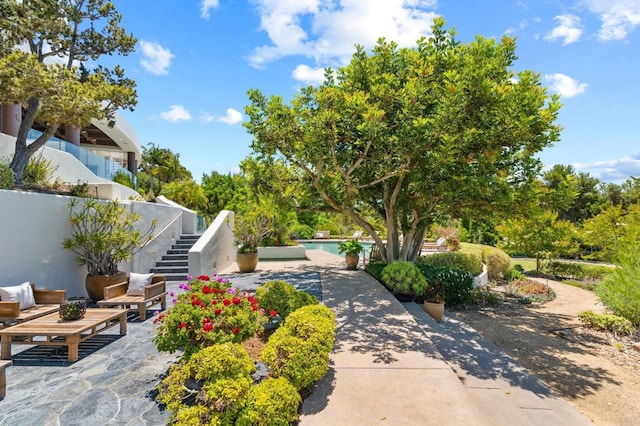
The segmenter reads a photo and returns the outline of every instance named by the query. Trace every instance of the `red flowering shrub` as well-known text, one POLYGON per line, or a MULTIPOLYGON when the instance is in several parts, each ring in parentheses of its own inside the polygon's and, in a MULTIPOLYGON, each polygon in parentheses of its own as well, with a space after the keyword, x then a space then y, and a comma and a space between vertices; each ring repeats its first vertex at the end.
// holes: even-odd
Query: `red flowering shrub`
POLYGON ((218 277, 199 276, 188 284, 180 284, 185 293, 178 295, 175 304, 163 314, 157 315, 153 322, 158 325, 153 340, 158 350, 170 352, 183 349, 186 359, 201 348, 218 343, 232 342, 239 343, 251 337, 264 326, 268 319, 258 305, 258 300, 253 294, 233 288, 228 280, 218 277))

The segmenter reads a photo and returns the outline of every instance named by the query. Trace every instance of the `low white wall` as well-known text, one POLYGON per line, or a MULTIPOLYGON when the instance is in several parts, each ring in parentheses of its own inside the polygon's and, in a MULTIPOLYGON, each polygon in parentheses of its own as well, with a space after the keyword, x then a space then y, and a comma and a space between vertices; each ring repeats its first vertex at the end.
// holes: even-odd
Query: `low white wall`
POLYGON ((476 276, 473 278, 474 282, 474 287, 479 287, 486 286, 488 283, 488 271, 487 267, 484 263, 483 266, 483 271, 480 275, 476 276))
POLYGON ((234 242, 233 230, 235 213, 231 211, 222 210, 213 222, 189 251, 188 255, 189 273, 193 278, 199 275, 210 275, 224 269, 235 261, 236 248, 234 242))
MULTIPOLYGON (((72 197, 10 190, 0 190, 0 286, 14 285, 26 281, 33 281, 40 287, 66 290, 68 296, 87 296, 84 284, 86 273, 86 267, 77 265, 75 254, 62 248, 62 240, 70 234, 71 228, 68 222, 69 211, 68 204, 72 197)), ((158 247, 167 247, 166 241, 180 234, 179 230, 180 220, 174 221, 179 225, 175 227, 169 222, 180 214, 180 210, 169 206, 162 206, 151 203, 124 201, 131 211, 141 214, 141 220, 135 225, 142 229, 154 218, 159 218, 156 233, 165 228, 165 232, 136 255, 135 259, 120 265, 121 269, 127 271, 147 271, 155 265, 156 258, 162 254, 158 247)))
POLYGON ((299 259, 306 259, 306 252, 305 247, 301 245, 296 246, 278 246, 258 247, 259 260, 276 260, 299 259))
POLYGON ((197 213, 194 211, 182 206, 175 202, 166 198, 165 196, 158 196, 156 199, 156 203, 176 207, 181 209, 183 213, 182 216, 182 234, 197 234, 197 213))

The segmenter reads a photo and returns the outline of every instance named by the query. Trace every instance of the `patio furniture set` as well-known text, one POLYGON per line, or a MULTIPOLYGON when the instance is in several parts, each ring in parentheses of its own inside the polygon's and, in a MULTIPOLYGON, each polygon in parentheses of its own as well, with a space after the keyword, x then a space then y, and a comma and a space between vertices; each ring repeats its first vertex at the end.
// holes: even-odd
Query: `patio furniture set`
POLYGON ((11 365, 11 345, 52 346, 67 346, 67 361, 72 362, 78 361, 79 344, 113 327, 119 326, 119 335, 127 335, 127 315, 130 309, 137 311, 141 321, 145 320, 147 315, 146 310, 155 305, 159 304, 162 310, 166 309, 166 279, 161 275, 131 273, 125 282, 106 287, 104 291, 104 299, 97 302, 98 308, 87 308, 82 317, 76 320, 63 320, 59 312, 60 306, 66 299, 66 291, 62 290, 39 289, 32 283, 23 283, 18 286, 0 287, 0 399, 6 395, 6 368, 11 365))

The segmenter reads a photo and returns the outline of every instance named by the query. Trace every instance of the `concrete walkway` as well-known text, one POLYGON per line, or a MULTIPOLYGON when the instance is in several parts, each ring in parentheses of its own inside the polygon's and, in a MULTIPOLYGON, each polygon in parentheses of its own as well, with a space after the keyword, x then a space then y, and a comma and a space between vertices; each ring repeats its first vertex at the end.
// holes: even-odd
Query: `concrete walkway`
MULTIPOLYGON (((568 403, 552 394, 545 386, 498 349, 465 325, 448 316, 440 323, 433 322, 415 303, 401 304, 364 271, 346 271, 342 258, 319 250, 308 250, 309 260, 289 262, 260 262, 255 278, 262 280, 283 274, 303 278, 295 285, 306 285, 315 278, 321 280, 322 301, 336 313, 337 335, 328 375, 316 385, 314 391, 303 403, 300 425, 431 425, 548 425, 552 424, 579 425, 591 424, 568 403)), ((169 414, 160 410, 153 400, 158 379, 177 358, 177 354, 158 353, 152 343, 153 325, 151 318, 141 323, 132 313, 128 335, 121 337, 104 333, 81 344, 80 359, 71 365, 65 361, 66 353, 57 349, 14 347, 14 365, 7 369, 7 397, 0 401, 0 425, 158 425, 166 423, 169 414)), ((247 276, 236 279, 245 287, 247 276)), ((234 274, 234 266, 220 273, 234 274)), ((168 285, 177 292, 178 282, 168 285)))

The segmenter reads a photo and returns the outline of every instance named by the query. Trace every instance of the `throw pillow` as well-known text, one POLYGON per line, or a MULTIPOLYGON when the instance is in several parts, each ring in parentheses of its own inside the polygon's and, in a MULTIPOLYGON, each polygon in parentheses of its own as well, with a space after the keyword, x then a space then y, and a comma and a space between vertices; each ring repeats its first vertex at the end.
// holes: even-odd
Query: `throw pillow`
POLYGON ((26 282, 16 286, 0 287, 0 300, 5 301, 16 301, 20 302, 20 310, 26 309, 32 307, 36 305, 32 288, 30 282, 26 282))
POLYGON ((129 277, 129 284, 128 289, 126 294, 133 296, 140 296, 144 295, 144 288, 150 284, 151 284, 153 273, 145 274, 134 273, 132 272, 129 277))

